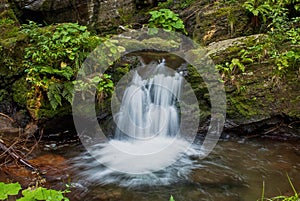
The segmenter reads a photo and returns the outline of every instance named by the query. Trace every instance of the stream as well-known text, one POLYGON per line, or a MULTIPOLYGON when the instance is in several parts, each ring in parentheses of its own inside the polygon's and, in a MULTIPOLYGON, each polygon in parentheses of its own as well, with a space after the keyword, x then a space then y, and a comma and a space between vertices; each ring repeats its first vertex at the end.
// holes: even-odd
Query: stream
MULTIPOLYGON (((101 200, 110 201, 115 201, 119 200, 126 201, 138 200, 145 201, 168 201, 171 194, 176 201, 203 201, 207 200, 214 201, 218 200, 227 201, 255 201, 261 197, 263 180, 265 183, 265 197, 269 197, 276 196, 280 194, 292 194, 292 189, 288 181, 287 174, 288 174, 297 190, 299 190, 300 182, 299 174, 300 170, 300 145, 297 143, 274 141, 260 139, 252 140, 239 140, 220 141, 210 155, 204 159, 196 161, 199 167, 191 171, 186 178, 168 185, 150 185, 132 187, 120 186, 116 184, 101 184, 101 181, 88 181, 85 176, 81 176, 82 169, 71 166, 71 184, 75 187, 69 195, 71 201, 97 201, 101 200)), ((72 164, 73 159, 81 155, 86 150, 80 145, 63 148, 50 152, 63 156, 72 164)))

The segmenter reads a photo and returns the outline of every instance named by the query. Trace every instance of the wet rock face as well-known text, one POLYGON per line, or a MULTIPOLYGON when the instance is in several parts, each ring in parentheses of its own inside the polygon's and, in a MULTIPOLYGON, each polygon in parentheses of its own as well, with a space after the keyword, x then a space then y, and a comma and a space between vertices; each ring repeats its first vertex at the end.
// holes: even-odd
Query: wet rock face
POLYGON ((26 19, 36 21, 40 23, 46 23, 67 22, 65 21, 82 23, 87 20, 89 15, 88 10, 88 1, 82 0, 61 0, 63 1, 57 0, 13 0, 12 3, 18 18, 22 23, 26 23, 26 19))
POLYGON ((91 25, 98 29, 104 28, 108 30, 113 28, 129 17, 135 7, 133 0, 88 0, 12 0, 11 2, 20 21, 24 23, 28 20, 32 20, 41 23, 52 24, 50 23, 69 22, 77 22, 84 25, 91 25))
POLYGON ((249 24, 249 19, 245 11, 242 7, 243 1, 238 1, 238 3, 233 4, 226 4, 219 1, 199 0, 192 4, 188 7, 182 11, 180 11, 180 16, 184 21, 186 28, 188 32, 193 38, 196 41, 203 45, 208 45, 209 43, 228 39, 243 36, 252 35, 252 30, 249 24))
POLYGON ((0 0, 0 13, 4 11, 5 10, 9 9, 9 2, 8 4, 7 0, 0 0))

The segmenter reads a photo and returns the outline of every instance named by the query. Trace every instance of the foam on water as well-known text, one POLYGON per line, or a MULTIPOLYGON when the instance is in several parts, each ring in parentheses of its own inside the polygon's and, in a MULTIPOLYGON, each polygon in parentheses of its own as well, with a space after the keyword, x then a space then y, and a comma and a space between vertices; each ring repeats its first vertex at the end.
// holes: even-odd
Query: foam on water
POLYGON ((166 137, 156 137, 156 138, 142 142, 134 142, 128 141, 112 140, 107 143, 99 144, 93 147, 92 151, 81 156, 77 165, 81 167, 81 171, 80 175, 88 180, 96 183, 105 184, 115 183, 121 186, 132 187, 136 187, 142 185, 168 185, 175 182, 186 180, 191 170, 200 166, 191 157, 195 158, 200 153, 193 147, 186 149, 189 145, 187 141, 181 139, 166 137), (149 152, 154 152, 156 151, 160 153, 149 157, 149 152), (143 155, 147 153, 147 157, 143 155))
POLYGON ((116 121, 117 127, 114 138, 106 143, 99 144, 94 146, 86 153, 77 158, 77 166, 82 167, 81 175, 90 180, 103 184, 116 183, 123 186, 149 185, 166 185, 185 178, 194 167, 194 163, 190 156, 200 155, 199 151, 190 146, 190 142, 181 137, 180 128, 180 115, 178 105, 180 99, 180 95, 182 80, 182 76, 176 72, 169 72, 163 63, 157 65, 155 69, 156 73, 145 79, 136 71, 133 76, 131 84, 126 89, 123 96, 120 110, 116 117, 116 121))

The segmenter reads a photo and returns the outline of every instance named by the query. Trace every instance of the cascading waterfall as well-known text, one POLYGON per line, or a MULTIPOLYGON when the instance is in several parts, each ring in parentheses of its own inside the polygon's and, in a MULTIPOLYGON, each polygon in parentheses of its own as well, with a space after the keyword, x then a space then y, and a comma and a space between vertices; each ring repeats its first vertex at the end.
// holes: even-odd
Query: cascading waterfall
MULTIPOLYGON (((115 134, 115 139, 122 140, 129 137, 133 140, 146 140, 158 136, 162 137, 175 136, 179 131, 179 116, 176 105, 177 97, 179 97, 182 78, 177 72, 174 76, 168 76, 164 74, 158 74, 149 79, 144 80, 136 71, 131 84, 126 90, 122 102, 121 108, 118 116, 116 133, 115 134)), ((164 67, 165 69, 164 63, 159 64, 156 69, 165 72, 164 67)))
POLYGON ((188 156, 198 154, 196 150, 190 147, 190 143, 180 137, 180 111, 178 105, 180 97, 182 81, 182 76, 178 73, 165 67, 164 61, 156 66, 150 75, 145 75, 146 79, 135 70, 131 82, 125 90, 122 100, 120 108, 115 120, 117 125, 114 138, 106 143, 99 144, 93 147, 89 152, 96 160, 94 160, 88 153, 80 157, 81 163, 83 158, 85 162, 84 169, 81 174, 92 180, 103 184, 114 183, 125 186, 148 185, 165 185, 181 179, 186 178, 193 166, 193 160, 188 156))

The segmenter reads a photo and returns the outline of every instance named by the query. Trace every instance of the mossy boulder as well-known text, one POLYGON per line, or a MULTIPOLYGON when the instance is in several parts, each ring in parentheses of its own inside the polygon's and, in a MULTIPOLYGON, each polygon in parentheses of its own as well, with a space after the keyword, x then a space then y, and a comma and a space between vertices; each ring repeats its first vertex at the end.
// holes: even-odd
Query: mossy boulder
POLYGON ((26 23, 28 19, 29 20, 44 24, 49 24, 69 22, 77 22, 83 25, 87 25, 93 28, 102 33, 105 32, 112 32, 116 30, 120 24, 127 23, 131 21, 136 8, 135 9, 134 1, 130 0, 122 0, 114 1, 116 0, 98 1, 74 0, 11 0, 10 3, 14 10, 18 18, 22 23, 26 23))
POLYGON ((18 106, 25 108, 27 104, 28 94, 30 91, 30 87, 31 87, 26 80, 26 79, 27 78, 23 77, 19 79, 12 84, 12 89, 13 101, 18 104, 18 106))
MULTIPOLYGON (((0 15, 0 30, 1 34, 0 39, 0 80, 1 96, 2 102, 12 101, 12 92, 11 87, 15 81, 24 75, 24 69, 22 66, 23 55, 26 44, 26 36, 20 32, 20 25, 13 12, 9 6, 7 6, 1 10, 0 15)), ((5 4, 8 5, 8 3, 5 4)))
POLYGON ((180 11, 180 15, 184 21, 186 28, 188 32, 193 38, 196 41, 203 45, 206 45, 212 42, 219 41, 231 38, 250 35, 252 32, 249 19, 245 11, 242 7, 243 1, 232 2, 224 3, 220 1, 207 1, 204 0, 200 1, 195 1, 188 7, 182 11, 180 11))
MULTIPOLYGON (((266 58, 263 62, 255 61, 253 63, 245 64, 245 72, 236 74, 230 79, 225 82, 225 86, 227 97, 227 118, 234 121, 237 124, 256 122, 261 120, 270 118, 276 116, 285 116, 291 118, 299 119, 300 117, 299 113, 300 109, 299 101, 300 93, 299 91, 300 85, 298 74, 293 70, 288 71, 286 75, 282 77, 278 77, 274 73, 275 64, 272 62, 272 58, 266 58)), ((239 53, 244 47, 253 45, 259 41, 264 41, 266 37, 263 35, 252 35, 254 36, 244 37, 213 43, 208 46, 211 57, 216 63, 225 62, 230 62, 232 58, 238 57, 239 53)))

